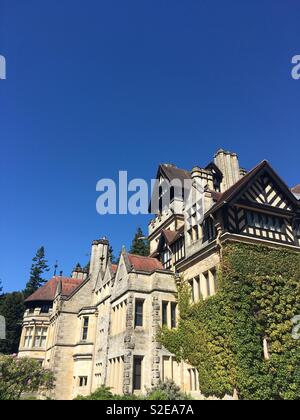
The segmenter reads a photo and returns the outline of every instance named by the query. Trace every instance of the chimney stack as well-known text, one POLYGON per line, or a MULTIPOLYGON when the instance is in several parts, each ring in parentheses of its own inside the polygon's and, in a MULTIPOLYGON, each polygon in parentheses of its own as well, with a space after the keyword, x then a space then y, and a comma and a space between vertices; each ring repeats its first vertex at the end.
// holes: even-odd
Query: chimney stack
POLYGON ((215 154, 214 162, 218 167, 221 171, 223 175, 223 179, 221 185, 221 192, 224 192, 241 179, 242 175, 241 174, 239 162, 238 157, 236 153, 228 152, 221 149, 215 154))
POLYGON ((213 190, 213 176, 211 172, 211 171, 198 167, 194 167, 191 172, 192 179, 195 180, 199 180, 202 187, 204 188, 208 187, 208 188, 213 190))
POLYGON ((90 275, 97 278, 100 272, 105 270, 107 265, 109 253, 109 242, 105 237, 103 238, 98 240, 94 240, 92 243, 92 249, 90 265, 90 275))
POLYGON ((76 264, 78 265, 73 269, 72 275, 72 279, 86 280, 85 279, 87 278, 88 272, 86 269, 82 268, 80 264, 76 264))

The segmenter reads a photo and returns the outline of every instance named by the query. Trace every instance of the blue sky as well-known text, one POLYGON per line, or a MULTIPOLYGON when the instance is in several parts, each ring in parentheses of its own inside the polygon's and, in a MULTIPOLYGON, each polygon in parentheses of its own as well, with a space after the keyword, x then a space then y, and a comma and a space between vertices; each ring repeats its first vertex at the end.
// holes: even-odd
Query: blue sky
POLYGON ((149 216, 120 216, 100 217, 95 210, 97 195, 95 185, 100 178, 116 178, 119 170, 129 170, 129 176, 149 179, 154 176, 159 162, 171 162, 188 169, 206 164, 220 147, 238 152, 242 166, 249 169, 263 159, 268 159, 290 186, 299 183, 299 132, 300 82, 291 78, 291 58, 300 52, 300 0, 187 0, 143 0, 86 1, 70 0, 0 0, 0 53, 7 58, 7 81, 0 80, 0 177, 2 198, 0 226, 0 277, 7 291, 22 289, 27 281, 32 258, 40 244, 45 246, 49 263, 53 268, 56 258, 67 276, 78 261, 87 262, 91 240, 107 235, 117 254, 123 243, 128 247, 138 224, 146 229, 149 216))

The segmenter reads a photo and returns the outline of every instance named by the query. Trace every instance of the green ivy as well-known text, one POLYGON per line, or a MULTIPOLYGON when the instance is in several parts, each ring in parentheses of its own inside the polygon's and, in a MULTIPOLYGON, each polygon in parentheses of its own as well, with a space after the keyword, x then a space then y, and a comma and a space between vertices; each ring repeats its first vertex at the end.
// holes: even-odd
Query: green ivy
POLYGON ((231 244, 226 246, 219 275, 219 291, 215 296, 193 305, 191 304, 189 286, 185 283, 180 284, 178 292, 180 313, 179 325, 176 330, 162 329, 159 335, 162 344, 180 360, 186 361, 198 368, 200 387, 203 393, 208 396, 214 395, 220 398, 237 391, 241 399, 279 399, 294 400, 300 398, 300 342, 292 338, 292 318, 300 313, 300 254, 293 251, 241 244, 231 244), (269 359, 264 358, 263 339, 268 341, 269 359))

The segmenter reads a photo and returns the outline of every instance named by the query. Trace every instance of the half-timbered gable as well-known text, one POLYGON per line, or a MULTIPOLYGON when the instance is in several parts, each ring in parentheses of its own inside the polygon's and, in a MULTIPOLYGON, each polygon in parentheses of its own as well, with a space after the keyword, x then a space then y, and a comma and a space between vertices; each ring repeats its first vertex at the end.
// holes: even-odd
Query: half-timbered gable
POLYGON ((263 240, 267 240, 294 245, 298 245, 297 236, 294 225, 294 217, 298 204, 294 196, 283 182, 277 175, 268 163, 264 161, 244 178, 236 187, 232 189, 230 199, 227 199, 227 207, 226 216, 227 228, 230 233, 235 233, 248 236, 253 236, 263 240))
POLYGON ((256 180, 247 190, 242 197, 242 200, 256 203, 257 204, 275 207, 283 210, 287 210, 291 211, 293 207, 291 201, 287 198, 286 193, 282 192, 282 191, 274 181, 271 176, 265 173, 256 180))

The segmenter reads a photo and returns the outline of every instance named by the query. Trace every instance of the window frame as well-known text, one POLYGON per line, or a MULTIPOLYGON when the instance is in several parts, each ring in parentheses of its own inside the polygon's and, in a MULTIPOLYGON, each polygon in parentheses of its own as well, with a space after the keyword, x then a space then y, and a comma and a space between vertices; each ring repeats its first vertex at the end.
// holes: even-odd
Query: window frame
POLYGON ((162 301, 162 326, 168 326, 168 314, 169 302, 167 301, 162 301))
POLYGON ((171 329, 176 329, 177 327, 177 302, 171 302, 171 329))
POLYGON ((144 356, 140 356, 136 355, 137 356, 133 356, 133 391, 140 391, 142 390, 143 372, 143 366, 144 356), (139 372, 137 371, 137 367, 139 367, 139 372), (138 364, 136 363, 139 362, 138 364))
POLYGON ((37 326, 35 329, 34 333, 33 344, 33 348, 41 349, 45 349, 46 345, 48 328, 41 326, 37 326))
POLYGON ((88 340, 89 324, 89 316, 84 316, 82 322, 81 340, 82 342, 86 342, 88 340), (87 320, 87 325, 85 324, 86 322, 87 320))
POLYGON ((79 388, 84 388, 88 386, 88 376, 79 376, 79 388))
POLYGON ((135 301, 135 328, 143 328, 144 326, 144 309, 145 299, 137 298, 135 301), (138 313, 138 308, 141 308, 141 312, 138 313), (139 319, 140 323, 138 321, 139 319))

